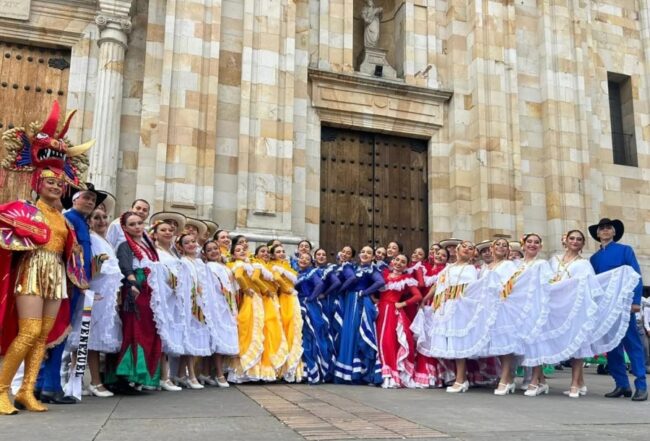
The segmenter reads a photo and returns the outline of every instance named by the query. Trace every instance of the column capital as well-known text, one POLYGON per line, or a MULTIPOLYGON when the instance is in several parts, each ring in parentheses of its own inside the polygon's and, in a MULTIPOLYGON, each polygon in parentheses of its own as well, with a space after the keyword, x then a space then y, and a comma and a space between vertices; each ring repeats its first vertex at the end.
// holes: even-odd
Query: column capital
POLYGON ((133 0, 98 0, 99 7, 95 18, 95 22, 100 31, 100 36, 98 42, 100 46, 107 41, 115 43, 127 48, 128 41, 127 36, 132 29, 131 12, 133 5, 133 0))
POLYGON ((128 35, 132 29, 132 23, 130 17, 126 16, 115 16, 99 13, 95 18, 95 22, 100 31, 98 42, 100 47, 106 42, 112 42, 120 45, 126 50, 128 46, 128 35))
POLYGON ((101 31, 102 31, 106 28, 110 27, 114 29, 123 31, 123 32, 128 34, 132 29, 132 24, 130 16, 115 16, 107 14, 100 12, 95 18, 95 22, 101 31))

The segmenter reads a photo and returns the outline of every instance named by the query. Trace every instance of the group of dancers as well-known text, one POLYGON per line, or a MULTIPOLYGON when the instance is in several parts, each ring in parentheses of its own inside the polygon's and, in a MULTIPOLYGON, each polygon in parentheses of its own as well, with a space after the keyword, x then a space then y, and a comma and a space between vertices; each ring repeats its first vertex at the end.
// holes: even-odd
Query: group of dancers
POLYGON ((622 221, 605 219, 589 227, 589 234, 602 245, 589 261, 580 255, 587 237, 578 229, 564 235, 565 253, 542 260, 542 237, 528 232, 518 243, 499 238, 478 243, 452 238, 406 254, 398 241, 379 248, 345 246, 335 253, 336 262, 330 262, 328 252, 303 239, 289 258, 278 240, 251 248, 245 235, 232 236, 212 222, 160 211, 149 218, 150 204, 141 198, 109 224, 116 198, 81 180, 87 162, 81 159, 92 143, 72 147, 65 137, 70 118, 57 134, 58 105, 43 125, 12 129, 3 134, 7 156, 3 161, 0 184, 18 191, 21 185, 31 188, 36 201, 17 200, 0 205, 0 338, 0 350, 4 357, 0 371, 0 414, 16 414, 19 409, 46 411, 44 403, 71 404, 82 398, 84 371, 91 371, 85 392, 101 397, 150 389, 175 391, 256 381, 361 384, 385 387, 446 387, 447 393, 465 393, 471 385, 495 384, 494 394, 504 396, 515 391, 513 372, 517 365, 533 368, 525 396, 535 397, 549 392, 541 366, 571 360, 573 371, 567 395, 575 399, 587 393, 581 359, 605 352, 617 388, 607 396, 633 396, 623 362, 626 349, 636 378, 633 401, 647 400, 643 355, 632 317, 641 302, 640 270, 631 247, 617 243, 623 235, 622 221), (69 379, 61 381, 62 359, 71 353, 69 379), (17 389, 12 403, 8 394, 13 381, 17 389))

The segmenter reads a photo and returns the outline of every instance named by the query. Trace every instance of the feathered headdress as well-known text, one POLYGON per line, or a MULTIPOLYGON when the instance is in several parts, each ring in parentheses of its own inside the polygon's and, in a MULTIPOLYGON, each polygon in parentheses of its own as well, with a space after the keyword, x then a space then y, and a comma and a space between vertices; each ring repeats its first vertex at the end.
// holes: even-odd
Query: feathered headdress
POLYGON ((28 194, 28 188, 36 189, 39 181, 44 170, 49 170, 64 179, 68 185, 80 189, 84 189, 83 175, 87 172, 88 160, 85 154, 94 144, 94 140, 75 146, 65 137, 72 117, 76 111, 70 112, 66 117, 61 131, 56 133, 60 115, 60 107, 56 100, 47 119, 42 125, 35 123, 31 123, 28 130, 22 127, 18 127, 5 131, 2 136, 5 148, 5 156, 0 164, 0 185, 5 191, 10 190, 10 200, 28 194), (10 175, 17 175, 9 183, 10 175))

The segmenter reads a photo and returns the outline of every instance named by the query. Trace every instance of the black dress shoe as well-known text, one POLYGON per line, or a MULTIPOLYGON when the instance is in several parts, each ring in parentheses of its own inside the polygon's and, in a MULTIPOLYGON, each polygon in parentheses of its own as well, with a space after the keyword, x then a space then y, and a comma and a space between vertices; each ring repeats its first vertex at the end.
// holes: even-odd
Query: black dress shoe
POLYGON ((59 392, 55 393, 50 392, 42 391, 40 397, 41 402, 48 404, 77 404, 77 400, 73 397, 69 396, 65 396, 63 392, 59 392))
POLYGON ((627 398, 631 397, 632 395, 632 391, 629 387, 627 388, 616 387, 614 390, 604 395, 605 397, 610 398, 617 398, 623 396, 627 398))
POLYGON ((641 390, 637 389, 634 394, 631 400, 634 401, 646 401, 648 398, 648 391, 646 390, 641 390))

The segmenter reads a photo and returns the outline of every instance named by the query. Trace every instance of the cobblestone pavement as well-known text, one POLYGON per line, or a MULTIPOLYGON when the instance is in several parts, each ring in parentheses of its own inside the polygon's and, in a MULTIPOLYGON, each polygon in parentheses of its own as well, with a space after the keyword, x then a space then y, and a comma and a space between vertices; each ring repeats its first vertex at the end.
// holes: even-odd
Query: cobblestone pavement
POLYGON ((627 399, 606 399, 602 395, 613 387, 610 377, 596 375, 593 369, 588 369, 586 378, 590 393, 585 397, 571 399, 561 394, 569 382, 569 371, 560 372, 550 380, 551 394, 531 399, 520 394, 496 398, 488 388, 473 389, 462 395, 447 394, 440 390, 384 390, 374 387, 329 385, 317 386, 277 384, 265 385, 244 385, 227 389, 210 389, 174 393, 156 392, 143 396, 100 399, 85 396, 82 404, 69 406, 52 406, 49 412, 41 414, 23 412, 16 416, 0 417, 0 441, 43 441, 220 440, 251 441, 264 440, 303 441, 364 439, 369 440, 404 439, 433 440, 522 440, 545 441, 586 440, 591 441, 619 440, 646 441, 650 438, 650 402, 635 403, 627 399))

